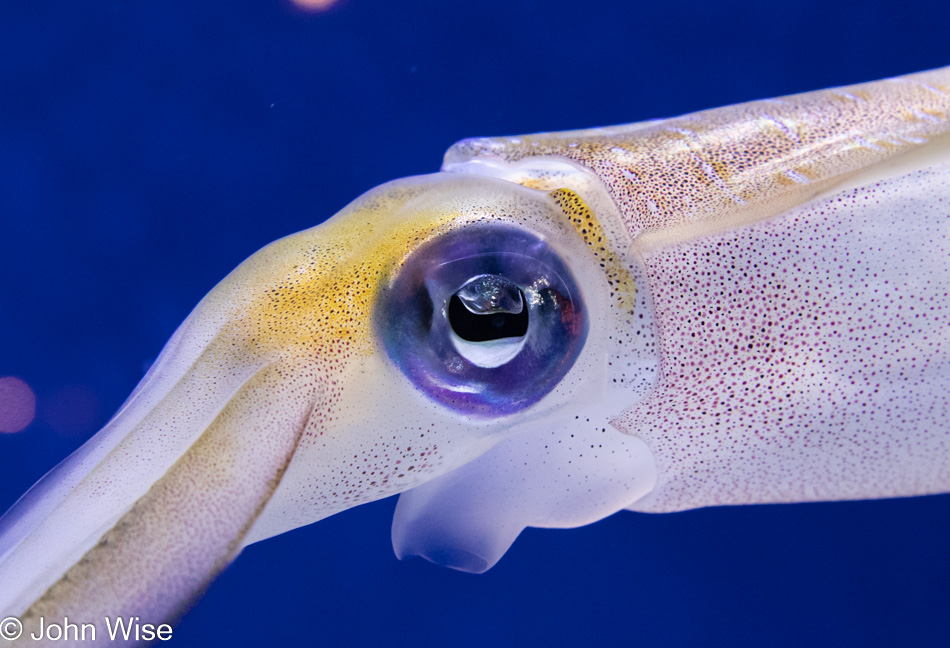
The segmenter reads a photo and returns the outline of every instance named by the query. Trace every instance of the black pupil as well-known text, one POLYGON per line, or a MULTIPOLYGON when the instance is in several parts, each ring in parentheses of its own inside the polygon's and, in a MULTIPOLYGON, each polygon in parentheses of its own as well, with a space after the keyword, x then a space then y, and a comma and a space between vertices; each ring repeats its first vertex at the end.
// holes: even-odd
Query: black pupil
MULTIPOLYGON (((522 308, 520 313, 515 314, 503 312, 498 312, 483 314, 475 314, 467 309, 458 295, 452 295, 449 304, 448 320, 453 330, 462 339, 471 342, 483 342, 508 338, 525 336, 528 329, 528 307, 522 308)), ((526 303, 523 293, 521 295, 522 303, 526 303)))

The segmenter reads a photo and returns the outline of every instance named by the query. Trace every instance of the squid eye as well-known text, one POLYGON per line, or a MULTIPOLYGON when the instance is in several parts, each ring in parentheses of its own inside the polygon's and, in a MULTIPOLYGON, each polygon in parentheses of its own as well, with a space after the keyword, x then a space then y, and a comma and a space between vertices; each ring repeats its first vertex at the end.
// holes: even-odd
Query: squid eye
POLYGON ((474 365, 485 368, 499 367, 516 357, 526 341, 530 320, 523 293, 519 287, 501 275, 480 275, 471 279, 449 298, 448 319, 452 333, 451 337, 455 350, 474 365))
POLYGON ((567 266, 543 239, 511 226, 471 226, 436 238, 414 251, 380 294, 376 325, 388 355, 400 370, 427 396, 458 412, 481 417, 496 417, 517 412, 537 402, 559 382, 577 359, 586 338, 588 323, 580 292, 567 266))

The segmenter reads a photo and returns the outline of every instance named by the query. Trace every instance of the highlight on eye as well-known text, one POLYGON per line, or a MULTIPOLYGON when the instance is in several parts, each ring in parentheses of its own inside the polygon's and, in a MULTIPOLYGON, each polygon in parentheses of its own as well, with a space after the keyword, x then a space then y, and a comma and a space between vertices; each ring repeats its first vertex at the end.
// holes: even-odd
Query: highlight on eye
POLYGON ((523 410, 541 399, 563 378, 581 352, 588 328, 587 314, 577 284, 565 263, 541 237, 511 226, 475 225, 436 238, 414 252, 381 293, 376 324, 389 357, 418 389, 431 398, 460 413, 482 417, 497 417, 523 410))

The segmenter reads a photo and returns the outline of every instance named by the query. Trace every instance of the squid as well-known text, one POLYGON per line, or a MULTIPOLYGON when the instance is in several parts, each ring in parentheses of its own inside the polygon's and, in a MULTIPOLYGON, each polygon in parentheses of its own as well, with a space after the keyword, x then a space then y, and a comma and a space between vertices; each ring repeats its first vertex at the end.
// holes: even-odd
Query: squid
MULTIPOLYGON (((109 424, 31 488, 0 520, 0 613, 23 626, 17 645, 70 644, 42 632, 67 618, 95 625, 97 644, 109 643, 107 618, 134 617, 157 625, 179 619, 244 547, 368 502, 400 493, 392 528, 394 551, 467 572, 483 572, 496 563, 526 527, 566 528, 589 524, 620 511, 669 512, 710 506, 898 497, 950 492, 950 67, 877 82, 760 101, 643 123, 565 132, 463 140, 450 148, 438 173, 396 180, 371 190, 324 223, 269 244, 240 265, 198 304, 109 424)), ((144 639, 133 634, 113 643, 130 646, 144 639)))

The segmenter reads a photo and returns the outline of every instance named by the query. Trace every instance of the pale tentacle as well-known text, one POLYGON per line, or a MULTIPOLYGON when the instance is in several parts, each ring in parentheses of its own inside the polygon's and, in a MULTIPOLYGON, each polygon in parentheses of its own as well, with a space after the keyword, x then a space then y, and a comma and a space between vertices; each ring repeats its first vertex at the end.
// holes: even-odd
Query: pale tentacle
POLYGON ((20 611, 60 577, 65 567, 79 559, 186 451, 202 434, 239 390, 265 365, 265 361, 237 357, 221 344, 211 343, 182 379, 158 403, 152 398, 142 399, 155 404, 137 422, 131 415, 141 408, 133 402, 129 412, 121 412, 100 435, 106 437, 103 443, 81 448, 78 456, 61 470, 54 471, 3 518, 11 530, 9 548, 0 564, 0 580, 6 585, 0 592, 0 609, 20 611))
POLYGON ((307 381, 287 382, 288 368, 274 365, 255 375, 217 417, 200 438, 101 539, 20 617, 28 633, 20 640, 23 645, 36 645, 27 635, 37 627, 41 616, 49 621, 67 616, 97 624, 96 645, 136 645, 136 641, 110 642, 105 618, 138 616, 145 622, 157 623, 176 619, 237 554, 243 538, 278 484, 319 395, 307 381), (270 407, 276 400, 282 407, 270 407))

